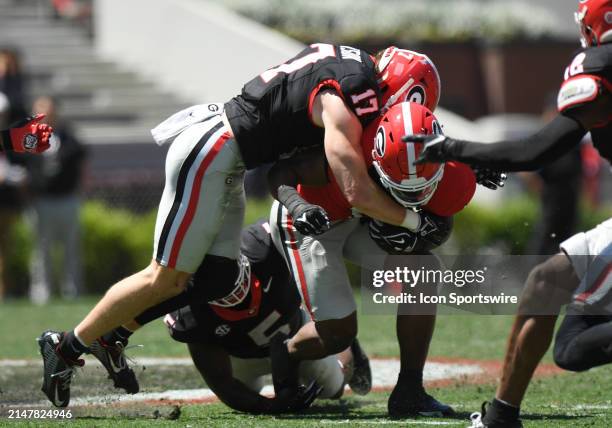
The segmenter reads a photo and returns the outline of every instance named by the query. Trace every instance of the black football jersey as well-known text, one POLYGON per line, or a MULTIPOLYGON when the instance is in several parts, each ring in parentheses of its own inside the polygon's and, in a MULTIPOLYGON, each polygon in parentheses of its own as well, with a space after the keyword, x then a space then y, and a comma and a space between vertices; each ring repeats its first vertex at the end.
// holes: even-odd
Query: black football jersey
POLYGON ((206 303, 184 307, 169 314, 165 320, 171 335, 175 340, 186 343, 213 343, 223 348, 231 355, 241 358, 260 358, 268 355, 269 339, 278 332, 292 336, 301 326, 300 297, 283 258, 276 250, 271 240, 267 223, 260 222, 243 230, 241 251, 250 261, 252 274, 251 289, 244 302, 235 308, 220 308, 206 303))
POLYGON ((225 111, 247 168, 250 169, 264 163, 274 162, 281 158, 290 156, 302 148, 323 144, 324 130, 311 122, 311 109, 316 95, 323 88, 333 88, 342 96, 345 102, 364 126, 378 115, 380 108, 380 92, 377 82, 374 62, 367 52, 351 47, 317 43, 306 48, 293 58, 284 63, 269 69, 245 84, 241 93, 225 104, 225 111))
MULTIPOLYGON (((587 48, 576 55, 571 63, 567 68, 564 76, 566 81, 577 76, 584 75, 594 75, 602 78, 612 84, 612 44, 603 44, 605 45, 587 48)), ((612 163, 612 122, 609 122, 607 125, 595 128, 591 130, 591 136, 594 145, 602 156, 612 163)), ((609 115, 612 116, 612 111, 609 115)))

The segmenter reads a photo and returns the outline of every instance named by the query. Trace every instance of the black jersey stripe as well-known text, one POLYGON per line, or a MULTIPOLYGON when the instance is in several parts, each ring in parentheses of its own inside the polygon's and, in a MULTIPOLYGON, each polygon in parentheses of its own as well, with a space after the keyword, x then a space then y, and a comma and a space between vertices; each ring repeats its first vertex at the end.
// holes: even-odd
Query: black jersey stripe
POLYGON ((199 153, 209 140, 223 125, 222 121, 219 117, 219 122, 203 135, 184 161, 181 167, 177 181, 176 191, 172 207, 167 217, 159 239, 156 260, 160 263, 163 259, 168 238, 182 201, 188 175, 199 153))

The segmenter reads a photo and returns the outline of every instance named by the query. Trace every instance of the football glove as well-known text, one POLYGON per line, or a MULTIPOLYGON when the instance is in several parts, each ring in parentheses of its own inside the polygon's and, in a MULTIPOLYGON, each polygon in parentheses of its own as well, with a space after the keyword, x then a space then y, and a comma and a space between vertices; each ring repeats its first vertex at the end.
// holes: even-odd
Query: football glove
POLYGON ((413 232, 401 226, 396 226, 373 219, 371 219, 369 223, 369 235, 380 248, 388 254, 399 255, 412 253, 417 241, 417 235, 413 232))
POLYGON ((296 216, 292 216, 294 221, 293 224, 298 231, 303 235, 319 235, 330 229, 330 221, 325 210, 321 206, 310 204, 305 204, 297 210, 296 216))
POLYGON ((443 244, 449 238, 452 231, 453 217, 443 217, 424 211, 418 213, 421 217, 421 223, 418 231, 413 232, 400 226, 396 226, 381 222, 377 220, 371 219, 369 225, 369 233, 371 238, 375 241, 377 245, 387 253, 392 255, 417 254, 427 253, 437 247, 443 244))
POLYGON ((293 187, 283 185, 278 188, 278 199, 287 209, 293 220, 293 225, 297 231, 306 236, 311 235, 318 235, 323 233, 330 228, 330 221, 325 210, 320 206, 309 203, 303 199, 293 187))
POLYGON ((273 400, 273 405, 272 409, 273 413, 293 413, 300 412, 309 408, 322 391, 324 387, 320 387, 314 380, 307 386, 301 385, 296 389, 290 388, 280 389, 273 400))
POLYGON ((10 125, 9 129, 2 131, 2 141, 4 150, 19 153, 41 153, 50 148, 49 139, 54 129, 47 124, 39 123, 45 116, 43 113, 38 115, 28 117, 10 125))
POLYGON ((401 140, 405 142, 422 143, 426 143, 418 158, 415 162, 415 164, 420 164, 428 162, 437 163, 445 162, 452 159, 450 158, 449 153, 450 146, 455 142, 452 139, 443 135, 436 134, 428 135, 419 134, 415 135, 405 135, 401 140))
POLYGON ((499 188, 504 187, 507 178, 507 174, 502 172, 485 167, 481 167, 473 166, 472 169, 476 177, 476 182, 479 184, 492 190, 496 190, 499 188))

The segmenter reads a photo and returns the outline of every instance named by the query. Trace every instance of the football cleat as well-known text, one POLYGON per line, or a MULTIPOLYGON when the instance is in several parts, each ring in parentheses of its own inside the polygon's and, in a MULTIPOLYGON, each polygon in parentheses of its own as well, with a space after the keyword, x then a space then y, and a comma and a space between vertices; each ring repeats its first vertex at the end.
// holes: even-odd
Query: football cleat
POLYGON ((446 417, 455 415, 454 410, 449 406, 440 402, 425 392, 421 386, 417 389, 403 385, 397 384, 390 395, 388 402, 388 412, 390 417, 395 418, 400 418, 421 416, 430 417, 446 417))
POLYGON ((62 356, 59 350, 59 345, 64 335, 64 333, 49 330, 44 332, 37 339, 44 365, 43 372, 43 383, 41 389, 52 403, 57 407, 67 407, 70 401, 70 387, 75 368, 84 366, 84 360, 80 359, 72 361, 67 359, 62 356))
POLYGON ((506 420, 508 419, 498 420, 500 419, 492 420, 487 420, 493 418, 487 418, 487 406, 491 404, 485 401, 482 405, 481 412, 475 412, 470 415, 471 425, 467 428, 523 428, 523 425, 520 419, 506 420))
POLYGON ((356 337, 350 347, 353 357, 353 372, 348 384, 353 392, 359 395, 365 395, 369 393, 372 387, 372 374, 369 360, 361 345, 356 337))
POLYGON ((125 353, 127 342, 116 341, 114 345, 107 343, 100 337, 90 347, 90 351, 102 364, 108 373, 108 378, 113 380, 115 388, 119 388, 123 389, 130 394, 135 394, 139 392, 139 385, 134 372, 129 365, 125 353))

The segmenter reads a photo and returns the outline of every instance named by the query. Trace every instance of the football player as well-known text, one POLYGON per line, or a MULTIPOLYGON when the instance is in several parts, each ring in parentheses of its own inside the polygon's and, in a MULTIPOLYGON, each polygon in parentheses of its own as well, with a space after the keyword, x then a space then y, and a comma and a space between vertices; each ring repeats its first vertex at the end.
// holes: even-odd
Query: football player
MULTIPOLYGON (((510 333, 502 377, 495 397, 489 405, 484 404, 482 413, 473 414, 474 427, 520 427, 520 406, 534 371, 550 344, 560 306, 574 300, 558 334, 555 349, 556 361, 564 368, 583 369, 612 361, 609 345, 612 339, 607 316, 593 317, 589 316, 606 308, 606 302, 612 289, 612 218, 592 230, 575 235, 561 244, 560 253, 534 268, 528 277, 517 316, 510 333), (538 315, 544 308, 549 315, 538 315)), ((421 160, 439 162, 455 159, 471 164, 502 168, 509 171, 534 170, 555 159, 580 142, 585 132, 590 131, 594 145, 608 162, 612 160, 612 93, 612 20, 612 0, 580 0, 575 17, 580 27, 583 50, 575 56, 565 72, 565 78, 558 95, 559 115, 535 135, 522 140, 483 144, 456 140, 448 137, 426 138, 408 136, 407 141, 428 141, 421 160)))
MULTIPOLYGON (((228 270, 226 264, 207 256, 191 279, 187 290, 174 298, 146 311, 131 322, 96 340, 89 349, 101 361, 117 387, 132 393, 138 392, 139 387, 134 372, 127 364, 124 353, 131 335, 142 326, 172 310, 164 319, 174 340, 187 343, 194 362, 207 384, 224 403, 236 410, 255 413, 273 413, 299 411, 309 406, 318 394, 324 398, 338 398, 342 395, 346 382, 356 393, 363 394, 362 373, 370 371, 368 359, 356 339, 348 349, 326 358, 310 361, 302 365, 296 394, 279 393, 272 399, 259 394, 264 376, 272 373, 268 357, 270 342, 277 334, 284 338, 293 335, 303 325, 309 321, 300 306, 300 297, 282 257, 271 243, 269 223, 261 221, 244 229, 241 235, 241 257, 233 270, 228 270), (227 276, 236 282, 218 280, 227 276), (212 282, 223 285, 212 287, 205 285, 212 282)), ((370 378, 366 388, 372 387, 370 378)))
MULTIPOLYGON (((166 181, 156 221, 153 258, 149 266, 115 284, 77 327, 69 332, 46 331, 38 339, 44 366, 42 390, 56 406, 68 406, 73 369, 85 363, 80 357, 96 339, 146 310, 181 293, 205 256, 214 256, 232 268, 239 256, 239 236, 245 204, 243 178, 245 170, 292 156, 310 146, 322 146, 342 192, 351 204, 365 214, 389 223, 415 229, 418 224, 418 215, 397 203, 376 185, 368 174, 360 148, 362 129, 390 105, 423 90, 423 79, 412 77, 411 67, 393 67, 398 60, 407 57, 415 64, 426 61, 426 57, 393 48, 374 58, 364 51, 347 46, 314 43, 285 63, 269 69, 245 84, 242 93, 223 105, 209 104, 200 107, 209 111, 194 122, 192 113, 172 117, 164 134, 173 141, 166 158, 166 181)), ((437 74, 432 64, 430 72, 437 74)))
POLYGON ((0 130, 0 152, 31 153, 35 154, 43 152, 49 148, 49 139, 53 131, 52 127, 44 123, 39 123, 45 118, 44 113, 39 115, 28 117, 12 124, 5 130, 0 130))
MULTIPOLYGON (((378 269, 370 261, 385 259, 387 254, 425 254, 445 241, 450 234, 452 217, 469 202, 475 192, 476 176, 468 166, 457 162, 419 166, 413 165, 423 144, 404 144, 400 138, 407 130, 431 134, 441 133, 441 127, 429 109, 417 103, 404 102, 391 108, 381 119, 365 128, 362 144, 363 155, 369 162, 369 174, 401 205, 419 212, 421 226, 414 232, 376 221, 364 221, 353 214, 352 205, 344 198, 322 155, 318 160, 291 160, 278 164, 270 171, 272 193, 276 189, 279 202, 274 203, 270 218, 273 240, 289 265, 305 306, 314 322, 306 325, 284 345, 272 349, 273 356, 282 359, 284 355, 297 366, 296 361, 319 358, 338 352, 352 342, 357 332, 356 304, 344 263, 345 258, 367 269, 378 269), (309 182, 315 181, 312 175, 320 176, 320 184, 329 181, 325 186, 295 185, 306 176, 309 182), (332 227, 327 230, 327 218, 328 214, 332 227)), ((452 408, 439 402, 425 392, 422 382, 423 370, 436 316, 429 314, 407 315, 404 311, 397 319, 397 331, 400 347, 401 373, 388 405, 389 414, 394 417, 429 415, 449 416, 453 413, 452 408)), ((426 105, 435 108, 438 99, 425 97, 426 105)))
MULTIPOLYGON (((298 411, 308 406, 321 387, 320 398, 339 398, 343 393, 346 379, 351 386, 351 375, 353 364, 353 353, 349 347, 338 354, 305 362, 300 367, 300 383, 309 387, 301 388, 296 396, 277 395, 272 399, 259 394, 266 376, 272 374, 269 354, 271 338, 278 334, 283 338, 292 336, 304 325, 311 322, 306 313, 300 309, 300 297, 282 258, 271 242, 268 223, 260 222, 244 230, 242 236, 243 265, 244 269, 242 286, 229 295, 207 302, 183 307, 167 315, 165 321, 173 338, 187 344, 194 362, 207 384, 224 403, 236 410, 257 413, 275 413, 289 411, 298 411)), ((211 281, 211 277, 207 272, 202 279, 197 271, 193 281, 211 281)), ((359 352, 357 358, 365 358, 357 342, 351 347, 359 352)))

